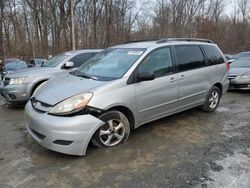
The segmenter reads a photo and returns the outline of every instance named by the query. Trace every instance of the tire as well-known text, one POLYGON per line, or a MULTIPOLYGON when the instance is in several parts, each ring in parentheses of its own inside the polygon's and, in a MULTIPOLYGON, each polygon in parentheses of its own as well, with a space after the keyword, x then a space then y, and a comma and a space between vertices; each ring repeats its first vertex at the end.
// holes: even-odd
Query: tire
POLYGON ((213 86, 208 93, 208 94, 206 98, 206 100, 203 106, 202 107, 203 110, 207 112, 214 112, 217 108, 220 102, 221 96, 221 92, 219 88, 215 86, 213 86))
POLYGON ((130 134, 130 125, 128 120, 126 116, 122 113, 118 111, 109 111, 99 116, 99 119, 106 123, 103 125, 96 131, 91 140, 93 145, 99 148, 106 147, 111 147, 116 146, 125 142, 126 142, 130 134))

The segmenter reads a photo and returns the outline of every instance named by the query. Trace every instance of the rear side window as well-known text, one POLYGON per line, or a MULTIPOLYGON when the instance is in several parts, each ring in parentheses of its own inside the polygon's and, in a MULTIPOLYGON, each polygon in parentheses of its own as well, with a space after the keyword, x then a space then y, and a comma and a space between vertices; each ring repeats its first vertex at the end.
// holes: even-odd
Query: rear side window
POLYGON ((224 63, 224 59, 222 55, 218 49, 217 47, 210 45, 204 45, 203 47, 207 56, 209 66, 210 65, 215 65, 224 63))
POLYGON ((70 61, 74 63, 74 67, 79 67, 88 60, 96 54, 97 53, 81 53, 83 54, 79 54, 69 60, 70 61))
POLYGON ((172 61, 170 48, 168 47, 164 48, 161 48, 156 50, 152 52, 143 60, 142 64, 139 65, 138 70, 140 72, 148 72, 153 71, 155 75, 155 78, 161 77, 173 72, 173 66, 172 61))
POLYGON ((182 45, 178 46, 175 46, 175 48, 177 59, 178 68, 180 72, 200 68, 205 66, 205 58, 201 50, 200 46, 196 45, 182 45))

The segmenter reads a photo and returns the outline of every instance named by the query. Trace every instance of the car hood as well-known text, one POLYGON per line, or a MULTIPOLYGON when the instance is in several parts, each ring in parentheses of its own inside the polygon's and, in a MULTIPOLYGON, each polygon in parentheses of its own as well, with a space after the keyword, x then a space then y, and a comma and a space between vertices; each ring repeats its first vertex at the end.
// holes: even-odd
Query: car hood
POLYGON ((106 85, 108 82, 97 81, 95 80, 83 78, 68 74, 66 75, 60 76, 54 79, 50 80, 44 84, 35 92, 34 97, 38 100, 45 103, 50 105, 54 105, 66 99, 76 95, 79 94, 93 91, 95 88, 104 85, 106 85))
POLYGON ((230 68, 229 76, 231 74, 241 75, 246 73, 250 73, 250 68, 230 68))
POLYGON ((36 76, 46 74, 50 74, 55 73, 60 71, 61 70, 56 67, 51 68, 45 67, 34 67, 36 68, 31 68, 20 70, 17 71, 13 73, 8 75, 8 77, 16 77, 31 76, 29 77, 36 76))

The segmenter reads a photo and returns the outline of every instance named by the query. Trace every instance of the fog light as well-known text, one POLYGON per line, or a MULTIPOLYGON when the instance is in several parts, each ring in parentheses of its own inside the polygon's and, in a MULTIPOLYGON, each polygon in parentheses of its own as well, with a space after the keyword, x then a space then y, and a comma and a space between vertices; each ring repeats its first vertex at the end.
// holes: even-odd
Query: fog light
POLYGON ((66 146, 67 146, 73 143, 73 141, 61 140, 57 140, 52 143, 59 145, 66 146))

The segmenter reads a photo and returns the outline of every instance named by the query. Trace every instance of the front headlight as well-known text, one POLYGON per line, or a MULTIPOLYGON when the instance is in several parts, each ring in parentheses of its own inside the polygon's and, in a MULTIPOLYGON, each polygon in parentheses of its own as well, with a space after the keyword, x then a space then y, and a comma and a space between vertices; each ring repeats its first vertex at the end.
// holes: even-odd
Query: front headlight
POLYGON ((93 93, 87 93, 83 94, 80 94, 67 99, 59 103, 52 108, 49 112, 49 114, 56 115, 64 115, 74 113, 79 111, 85 108, 86 106, 89 102, 93 96, 93 93))
POLYGON ((10 78, 10 80, 9 84, 12 85, 19 85, 23 84, 28 83, 28 77, 17 77, 15 78, 10 78))
POLYGON ((250 79, 250 74, 244 74, 240 76, 240 78, 245 79, 250 79))

